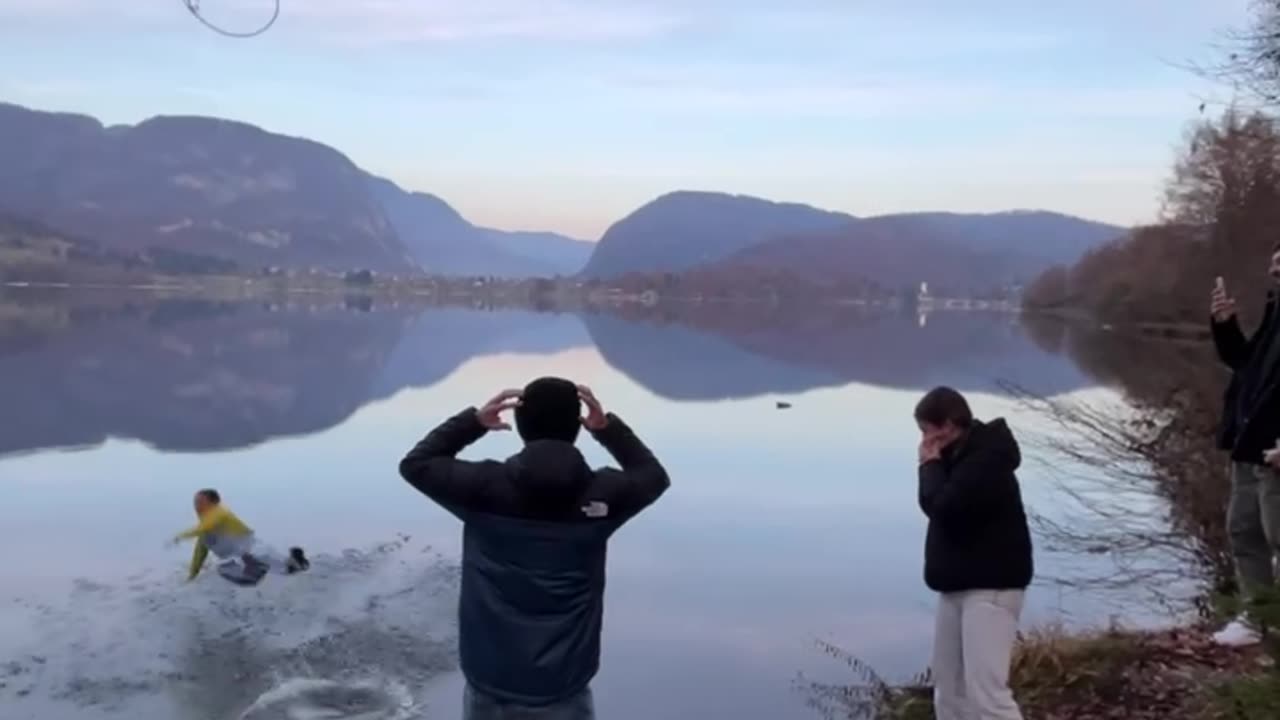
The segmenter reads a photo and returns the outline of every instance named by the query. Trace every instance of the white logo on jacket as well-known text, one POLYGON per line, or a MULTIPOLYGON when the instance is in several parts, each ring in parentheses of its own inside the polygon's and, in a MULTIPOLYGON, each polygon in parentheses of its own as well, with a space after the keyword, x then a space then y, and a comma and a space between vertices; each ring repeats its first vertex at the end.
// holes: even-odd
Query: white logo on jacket
POLYGON ((607 503, 600 501, 591 501, 581 509, 588 518, 603 518, 608 516, 609 512, 609 508, 607 503))

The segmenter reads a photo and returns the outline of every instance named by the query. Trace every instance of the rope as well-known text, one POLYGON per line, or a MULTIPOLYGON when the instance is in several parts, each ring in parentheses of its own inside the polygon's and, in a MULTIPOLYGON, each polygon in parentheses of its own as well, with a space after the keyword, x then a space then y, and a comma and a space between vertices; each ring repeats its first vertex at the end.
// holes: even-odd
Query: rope
POLYGON ((244 32, 231 31, 223 28, 213 23, 203 16, 200 9, 200 0, 182 0, 185 7, 199 22, 215 32, 228 37, 241 39, 255 37, 264 33, 276 23, 281 13, 281 0, 273 0, 274 6, 271 17, 262 25, 255 30, 244 32))

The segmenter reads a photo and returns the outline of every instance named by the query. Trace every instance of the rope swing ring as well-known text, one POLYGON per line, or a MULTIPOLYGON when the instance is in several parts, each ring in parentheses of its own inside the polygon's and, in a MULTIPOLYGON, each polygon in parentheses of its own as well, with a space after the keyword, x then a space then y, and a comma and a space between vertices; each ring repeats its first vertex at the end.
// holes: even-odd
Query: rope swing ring
POLYGON ((264 33, 276 23, 281 13, 281 0, 273 0, 273 10, 269 19, 257 29, 249 31, 232 31, 219 26, 207 19, 202 13, 200 7, 200 0, 182 0, 184 6, 200 23, 217 33, 227 37, 243 39, 255 37, 264 33))

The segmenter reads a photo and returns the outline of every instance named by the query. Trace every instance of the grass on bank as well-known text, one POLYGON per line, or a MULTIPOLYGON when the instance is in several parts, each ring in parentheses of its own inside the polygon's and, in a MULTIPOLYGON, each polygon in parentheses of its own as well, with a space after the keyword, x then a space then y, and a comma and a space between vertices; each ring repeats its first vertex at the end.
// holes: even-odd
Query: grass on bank
MULTIPOLYGON (((1140 633, 1118 629, 1076 634, 1055 626, 1025 634, 1018 643, 1011 667, 1011 683, 1026 718, 1037 720, 1271 720, 1280 719, 1280 676, 1273 661, 1259 648, 1236 650, 1214 646, 1207 631, 1192 628, 1140 633)), ((863 663, 838 648, 820 642, 821 650, 849 666, 863 682, 845 687, 802 682, 810 706, 829 720, 861 719, 888 720, 933 720, 931 680, 926 673, 903 685, 889 685, 863 663)))

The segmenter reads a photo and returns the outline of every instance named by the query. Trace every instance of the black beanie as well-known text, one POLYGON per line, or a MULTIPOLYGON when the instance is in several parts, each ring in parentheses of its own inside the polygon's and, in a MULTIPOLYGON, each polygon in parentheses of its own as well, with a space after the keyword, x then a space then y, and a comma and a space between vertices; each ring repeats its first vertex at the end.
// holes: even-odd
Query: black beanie
POLYGON ((533 381, 524 388, 515 415, 517 431, 526 443, 542 440, 558 440, 571 443, 575 442, 581 427, 580 414, 580 398, 576 384, 561 378, 545 377, 533 381))

